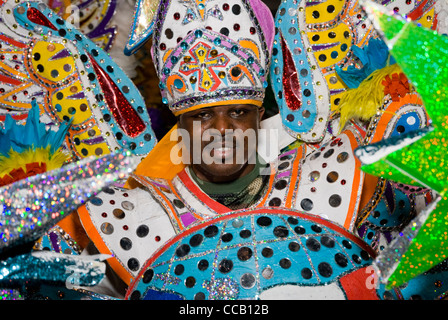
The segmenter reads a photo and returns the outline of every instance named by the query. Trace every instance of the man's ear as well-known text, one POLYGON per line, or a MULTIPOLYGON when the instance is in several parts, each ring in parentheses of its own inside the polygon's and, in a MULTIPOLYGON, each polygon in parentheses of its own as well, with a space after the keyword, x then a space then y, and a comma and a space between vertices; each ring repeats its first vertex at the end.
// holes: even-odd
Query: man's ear
POLYGON ((259 112, 259 117, 260 123, 263 117, 265 112, 265 108, 262 106, 261 106, 258 108, 259 112))

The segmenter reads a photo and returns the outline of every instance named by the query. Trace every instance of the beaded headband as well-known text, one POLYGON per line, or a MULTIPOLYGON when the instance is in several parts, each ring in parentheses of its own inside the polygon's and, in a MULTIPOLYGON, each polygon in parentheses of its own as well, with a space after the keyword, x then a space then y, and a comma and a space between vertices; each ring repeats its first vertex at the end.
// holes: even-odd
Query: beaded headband
POLYGON ((274 25, 273 18, 268 8, 260 0, 230 0, 225 2, 214 0, 165 0, 160 3, 154 22, 152 54, 156 70, 159 77, 163 102, 169 105, 174 114, 178 115, 195 109, 225 104, 253 104, 261 107, 264 97, 272 45, 274 25))

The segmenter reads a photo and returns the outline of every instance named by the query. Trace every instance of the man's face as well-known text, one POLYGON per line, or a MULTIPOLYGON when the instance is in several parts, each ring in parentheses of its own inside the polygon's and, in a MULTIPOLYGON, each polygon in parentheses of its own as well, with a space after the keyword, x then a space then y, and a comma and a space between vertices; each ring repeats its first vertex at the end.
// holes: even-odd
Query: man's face
POLYGON ((221 105, 192 111, 181 115, 178 120, 178 128, 183 130, 189 135, 189 139, 183 139, 188 145, 190 161, 193 170, 200 179, 216 183, 232 181, 249 173, 254 167, 260 122, 265 109, 250 105, 221 105))

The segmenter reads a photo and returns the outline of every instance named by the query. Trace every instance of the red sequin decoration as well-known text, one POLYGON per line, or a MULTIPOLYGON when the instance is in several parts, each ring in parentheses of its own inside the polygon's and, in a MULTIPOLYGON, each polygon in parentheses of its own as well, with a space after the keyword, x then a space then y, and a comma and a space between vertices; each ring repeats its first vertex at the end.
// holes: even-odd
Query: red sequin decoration
POLYGON ((25 167, 26 171, 25 172, 23 168, 17 168, 12 170, 7 174, 5 174, 2 178, 0 175, 0 186, 2 186, 7 185, 20 180, 43 173, 47 171, 46 163, 33 162, 31 163, 27 163, 25 167))
POLYGON ((330 145, 330 146, 334 146, 339 143, 339 141, 342 139, 338 138, 334 140, 333 140, 330 145))
POLYGON ((395 73, 391 75, 393 76, 387 75, 382 82, 382 84, 384 87, 384 95, 390 94, 392 99, 392 100, 396 102, 400 100, 400 97, 404 97, 410 90, 409 82, 406 76, 402 73, 395 73))
POLYGON ((283 38, 281 40, 283 56, 284 63, 282 80, 283 86, 283 95, 285 99, 287 107, 294 111, 298 110, 301 106, 300 91, 300 84, 298 78, 297 70, 295 68, 293 59, 289 50, 283 38))
POLYGON ((31 22, 44 26, 48 27, 56 31, 58 30, 40 11, 35 8, 31 7, 27 9, 27 17, 31 22))
POLYGON ((141 118, 127 100, 114 82, 104 70, 99 66, 95 60, 90 57, 96 74, 104 95, 105 100, 120 128, 130 137, 135 137, 142 133, 146 128, 146 126, 141 118))

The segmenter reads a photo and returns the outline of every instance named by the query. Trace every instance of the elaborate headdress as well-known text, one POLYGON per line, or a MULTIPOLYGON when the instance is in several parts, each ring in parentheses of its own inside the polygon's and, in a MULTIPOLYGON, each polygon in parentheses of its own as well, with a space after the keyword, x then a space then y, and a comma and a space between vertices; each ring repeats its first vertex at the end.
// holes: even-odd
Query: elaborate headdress
POLYGON ((192 0, 161 1, 155 23, 152 51, 154 62, 160 81, 160 86, 164 102, 168 104, 173 113, 177 115, 190 110, 220 104, 224 101, 229 104, 240 103, 248 103, 261 106, 267 84, 267 71, 273 39, 273 18, 267 7, 259 0, 228 1, 192 0))
MULTIPOLYGON (((136 16, 126 53, 133 53, 152 35, 152 55, 156 70, 160 80, 160 87, 163 100, 175 115, 202 108, 226 104, 252 104, 261 107, 265 94, 265 90, 268 85, 267 79, 274 36, 274 19, 268 7, 260 0, 231 0, 227 1, 207 0, 166 0, 160 1, 158 8, 152 15, 148 13, 149 3, 139 0, 136 9, 136 16), (146 21, 146 27, 142 27, 139 21, 146 21), (152 23, 147 23, 150 18, 152 23)), ((157 154, 156 158, 149 156, 140 166, 146 174, 155 173, 166 178, 167 168, 155 163, 161 161, 161 155, 170 153, 172 146, 166 139, 158 144, 151 154, 157 154), (149 165, 157 170, 149 170, 149 165)), ((171 167, 169 177, 180 170, 171 167)))

